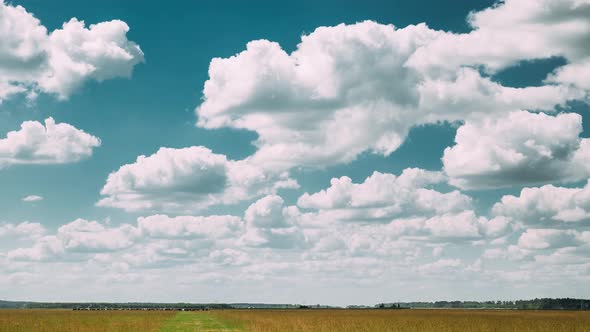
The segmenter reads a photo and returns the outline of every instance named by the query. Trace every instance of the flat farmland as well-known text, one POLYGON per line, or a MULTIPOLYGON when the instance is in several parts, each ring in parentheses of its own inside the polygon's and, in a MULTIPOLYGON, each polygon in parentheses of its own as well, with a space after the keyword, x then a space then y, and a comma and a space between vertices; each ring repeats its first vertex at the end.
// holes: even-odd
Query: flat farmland
POLYGON ((330 331, 355 332, 398 331, 411 332, 415 331, 438 332, 464 331, 473 332, 517 332, 590 332, 590 311, 521 311, 499 310, 224 310, 204 312, 142 311, 81 311, 59 310, 0 310, 0 332, 59 332, 138 331, 171 332, 216 331, 235 332, 239 331, 262 332, 282 332, 301 331, 326 332, 330 331))
POLYGON ((175 317, 177 313, 172 311, 79 311, 55 309, 27 309, 19 310, 8 309, 4 310, 0 310, 0 332, 73 332, 134 331, 157 332, 165 322, 175 317))
POLYGON ((416 309, 414 310, 271 310, 249 311, 221 311, 212 313, 227 320, 232 320, 242 323, 246 331, 259 332, 288 332, 303 331, 326 332, 330 331, 353 332, 372 332, 376 331, 403 332, 423 331, 430 332, 489 332, 557 332, 568 331, 575 332, 590 331, 590 311, 527 311, 505 310, 428 310, 416 309))

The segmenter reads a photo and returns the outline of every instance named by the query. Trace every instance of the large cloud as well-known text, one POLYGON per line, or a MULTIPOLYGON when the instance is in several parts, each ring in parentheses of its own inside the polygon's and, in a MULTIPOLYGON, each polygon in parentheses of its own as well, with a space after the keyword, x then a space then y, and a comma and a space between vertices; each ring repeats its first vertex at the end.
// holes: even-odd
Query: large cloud
POLYGON ((46 230, 40 223, 23 222, 18 224, 4 223, 0 223, 0 238, 6 239, 23 238, 28 238, 35 239, 40 237, 44 234, 46 230))
MULTIPOLYGON (((236 240, 243 231, 243 223, 239 217, 227 216, 194 217, 190 216, 169 217, 164 215, 154 215, 138 218, 136 225, 124 223, 119 225, 111 225, 83 219, 78 219, 59 227, 55 233, 41 237, 37 236, 35 241, 31 247, 19 248, 7 252, 7 258, 17 261, 73 260, 73 258, 99 254, 109 255, 119 253, 128 254, 132 252, 144 250, 151 251, 150 260, 155 256, 170 254, 179 249, 177 241, 195 243, 185 248, 183 254, 187 255, 190 248, 212 247, 219 241, 227 238, 236 240)), ((146 253, 138 253, 138 257, 131 259, 135 264, 142 260, 146 253)), ((20 224, 19 229, 31 228, 29 224, 20 224)))
POLYGON ((588 239, 590 239, 590 190, 588 185, 581 188, 574 188, 556 187, 551 184, 536 188, 524 188, 519 196, 505 195, 501 200, 493 206, 492 213, 498 218, 505 218, 512 221, 519 232, 514 232, 516 243, 505 248, 487 249, 483 257, 491 259, 506 258, 513 260, 526 260, 533 261, 542 266, 550 266, 556 264, 578 264, 586 261, 590 250, 588 239))
POLYGON ((126 224, 116 227, 109 227, 95 221, 90 221, 82 219, 78 219, 58 228, 56 237, 61 240, 64 250, 77 251, 108 251, 124 249, 130 246, 134 243, 134 237, 138 236, 135 228, 126 224))
POLYGON ((260 247, 266 247, 284 249, 301 247, 305 245, 305 238, 303 232, 294 221, 298 214, 295 208, 285 207, 283 199, 275 195, 268 195, 251 204, 245 212, 246 232, 242 237, 240 241, 247 246, 260 247))
POLYGON ((429 216, 462 211, 471 207, 471 199, 457 191, 443 193, 427 187, 446 181, 444 175, 439 172, 433 172, 412 168, 404 170, 398 177, 392 174, 375 172, 362 183, 358 184, 353 183, 349 177, 335 178, 331 180, 331 185, 328 189, 312 194, 305 193, 298 200, 298 205, 303 208, 319 209, 326 219, 361 221, 377 221, 388 222, 396 218, 401 218, 411 216, 429 216))
POLYGON ((519 89, 503 87, 469 68, 462 68, 445 75, 432 74, 406 64, 415 52, 444 36, 445 32, 435 31, 422 24, 401 29, 368 21, 360 23, 319 28, 303 38, 294 53, 287 54, 278 44, 264 40, 249 42, 245 51, 226 59, 216 58, 211 61, 208 80, 204 88, 204 101, 196 110, 199 126, 210 128, 228 127, 243 128, 257 132, 259 137, 256 143, 259 149, 252 159, 278 167, 307 166, 315 167, 351 161, 364 150, 386 155, 397 149, 404 140, 410 128, 416 125, 444 120, 454 121, 524 108, 550 110, 555 106, 580 95, 568 88, 552 85, 519 89))
POLYGON ((444 170, 450 177, 450 183, 465 189, 499 187, 555 182, 574 182, 590 177, 590 140, 578 137, 582 131, 582 116, 573 113, 551 116, 541 113, 537 114, 521 111, 511 113, 506 117, 497 118, 493 117, 477 121, 469 121, 458 129, 455 140, 456 145, 445 149, 443 158, 444 170))
POLYGON ((547 76, 545 83, 561 84, 564 88, 577 90, 567 92, 577 94, 576 98, 581 98, 590 91, 590 82, 587 78, 590 71, 590 51, 586 46, 590 41, 590 2, 586 0, 500 0, 496 5, 479 12, 471 13, 468 20, 474 31, 463 34, 444 34, 431 43, 417 50, 406 64, 423 72, 439 73, 444 72, 452 72, 463 66, 483 66, 487 72, 493 73, 522 61, 555 57, 563 57, 568 63, 547 76))
POLYGON ((552 185, 547 185, 537 188, 523 188, 519 196, 505 195, 501 200, 493 206, 493 214, 506 216, 529 225, 537 225, 553 227, 564 227, 568 223, 571 228, 574 223, 587 223, 590 219, 590 187, 588 184, 582 188, 572 188, 556 187, 552 185))
POLYGON ((73 18, 68 22, 64 23, 62 28, 49 33, 40 21, 22 7, 7 4, 2 0, 0 4, 0 63, 0 101, 17 93, 28 93, 29 97, 34 97, 37 92, 54 93, 60 98, 67 98, 72 92, 86 81, 91 79, 100 81, 116 77, 129 77, 134 66, 143 61, 143 54, 138 45, 128 40, 126 36, 129 28, 125 22, 117 20, 91 25, 86 29, 84 22, 73 18))
POLYGON ((330 187, 313 194, 306 193, 299 198, 298 205, 303 211, 290 207, 289 214, 303 229, 310 249, 308 257, 388 257, 401 255, 405 259, 411 259, 413 250, 420 250, 429 246, 441 249, 446 246, 461 246, 470 243, 484 244, 496 241, 504 242, 513 229, 512 219, 504 216, 498 216, 491 218, 480 216, 473 210, 471 198, 457 191, 443 192, 435 190, 432 186, 441 185, 447 180, 443 173, 411 168, 403 171, 399 176, 376 172, 361 183, 353 183, 350 178, 345 177, 332 179, 330 187))
POLYGON ((183 149, 162 148, 150 156, 139 156, 135 163, 124 165, 118 170, 110 174, 101 192, 105 197, 96 204, 100 206, 116 207, 131 211, 147 210, 188 212, 202 209, 214 204, 229 204, 253 197, 275 192, 279 189, 298 187, 297 183, 288 177, 286 173, 274 173, 251 164, 248 159, 239 161, 228 160, 224 155, 216 154, 204 147, 197 146, 183 149))
POLYGON ((519 247, 526 249, 531 249, 535 250, 542 249, 550 249, 566 247, 573 247, 581 244, 580 238, 580 233, 572 230, 542 229, 528 229, 522 234, 518 240, 519 247))
POLYGON ((581 61, 590 55, 590 50, 585 46, 590 40, 590 2, 586 0, 506 0, 479 12, 472 13, 469 17, 469 22, 474 30, 464 34, 446 34, 417 51, 407 63, 414 67, 440 70, 440 68, 453 69, 466 65, 471 66, 484 65, 490 72, 502 69, 522 60, 547 58, 561 55, 571 62, 581 61))
POLYGON ((56 123, 52 117, 45 120, 45 125, 36 121, 27 121, 22 123, 20 130, 9 132, 6 138, 0 140, 0 168, 16 164, 59 164, 76 162, 91 156, 94 148, 98 147, 101 143, 99 139, 83 131, 65 123, 56 123))
POLYGON ((274 195, 269 195, 252 204, 246 211, 243 218, 229 215, 193 216, 180 216, 154 215, 138 218, 135 224, 125 223, 115 225, 82 219, 78 219, 60 226, 54 233, 45 235, 46 231, 40 224, 26 222, 19 224, 0 224, 0 237, 29 239, 33 243, 28 247, 20 247, 22 243, 16 243, 19 247, 11 249, 4 255, 0 252, 0 258, 5 257, 13 261, 78 261, 92 257, 101 261, 109 261, 114 264, 116 259, 137 266, 167 266, 197 260, 210 260, 214 263, 222 262, 241 265, 248 257, 241 249, 255 248, 255 250, 267 248, 280 249, 300 249, 305 247, 306 239, 296 220, 297 214, 293 212, 294 207, 285 207, 282 199, 274 195))
POLYGON ((346 177, 332 179, 330 188, 311 194, 306 193, 299 198, 298 203, 299 207, 309 211, 302 212, 293 208, 289 211, 304 228, 308 243, 312 245, 312 252, 325 254, 335 252, 356 256, 386 256, 400 253, 413 247, 435 244, 439 246, 477 241, 491 241, 508 235, 512 229, 511 219, 501 216, 489 219, 478 215, 473 211, 471 198, 457 191, 439 192, 431 187, 446 181, 446 177, 441 173, 412 168, 404 170, 399 176, 375 172, 362 183, 356 184, 346 177))
POLYGON ((222 216, 210 216, 206 217, 194 216, 187 216, 169 217, 165 215, 155 215, 151 216, 138 218, 138 226, 141 234, 154 238, 173 239, 184 239, 197 238, 207 241, 235 236, 240 232, 243 226, 240 218, 228 215, 222 216))
POLYGON ((583 89, 590 92, 590 79, 587 78, 590 77, 590 56, 585 59, 563 66, 558 69, 547 78, 547 82, 567 84, 583 89))

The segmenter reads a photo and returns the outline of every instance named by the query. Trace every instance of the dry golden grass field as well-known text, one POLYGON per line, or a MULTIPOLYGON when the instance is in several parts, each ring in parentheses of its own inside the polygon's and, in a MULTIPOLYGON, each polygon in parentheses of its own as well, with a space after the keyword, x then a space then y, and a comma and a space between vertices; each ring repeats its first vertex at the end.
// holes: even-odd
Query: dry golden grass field
POLYGON ((46 310, 0 310, 0 332, 55 332, 140 331, 144 332, 155 331, 165 332, 174 331, 186 332, 211 331, 289 332, 293 331, 310 332, 362 332, 395 331, 412 332, 416 331, 449 332, 453 331, 480 332, 492 331, 497 332, 590 332, 590 312, 560 311, 519 311, 497 310, 232 310, 201 312, 123 311, 92 311, 46 310))
POLYGON ((219 311, 212 314, 227 320, 240 322, 246 331, 257 332, 288 332, 303 331, 326 332, 332 331, 345 332, 375 332, 379 331, 398 332, 412 332, 416 331, 437 332, 492 332, 583 332, 590 332, 590 312, 560 311, 519 311, 497 310, 262 310, 260 311, 219 311))
POLYGON ((166 320, 173 318, 177 312, 166 311, 80 311, 53 309, 46 310, 34 309, 16 310, 8 309, 6 310, 0 310, 0 332, 93 332, 114 331, 129 332, 134 331, 157 332, 166 320))

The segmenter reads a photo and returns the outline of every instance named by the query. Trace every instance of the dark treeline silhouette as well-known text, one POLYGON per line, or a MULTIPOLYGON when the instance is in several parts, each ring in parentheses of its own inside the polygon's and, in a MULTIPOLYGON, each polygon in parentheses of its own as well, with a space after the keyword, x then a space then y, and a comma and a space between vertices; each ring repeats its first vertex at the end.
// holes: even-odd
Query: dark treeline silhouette
MULTIPOLYGON (((449 309, 453 308, 462 309, 507 309, 530 310, 590 310, 590 300, 586 299, 562 298, 536 298, 529 300, 501 301, 447 301, 425 302, 408 302, 394 303, 403 308, 434 308, 449 309)), ((389 307, 394 304, 388 304, 389 307)))
POLYGON ((85 310, 184 310, 188 311, 197 310, 222 309, 228 309, 233 308, 227 304, 217 304, 219 303, 209 304, 177 303, 144 303, 140 302, 124 303, 81 302, 37 302, 15 301, 0 301, 0 309, 62 309, 85 310))

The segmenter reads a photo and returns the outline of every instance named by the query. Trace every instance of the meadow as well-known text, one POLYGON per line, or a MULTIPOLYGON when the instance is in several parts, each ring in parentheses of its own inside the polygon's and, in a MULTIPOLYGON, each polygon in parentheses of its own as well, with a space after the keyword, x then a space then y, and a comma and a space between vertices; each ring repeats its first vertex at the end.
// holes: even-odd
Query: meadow
POLYGON ((505 310, 453 310, 449 309, 429 310, 415 309, 417 310, 283 310, 239 311, 221 311, 212 313, 226 320, 240 322, 246 331, 257 332, 288 332, 303 331, 326 332, 330 331, 349 332, 375 332, 379 331, 396 332, 411 332, 415 331, 436 332, 532 332, 590 332, 590 311, 527 311, 505 310))
POLYGON ((175 317, 177 313, 172 311, 76 311, 63 309, 6 309, 0 311, 0 332, 96 332, 111 331, 115 332, 132 331, 158 332, 161 326, 167 321, 175 317))
POLYGON ((421 310, 223 310, 204 312, 143 311, 81 311, 59 310, 0 310, 0 332, 83 332, 114 331, 195 332, 199 331, 252 332, 334 332, 357 332, 398 331, 411 332, 416 331, 435 332, 513 332, 590 332, 590 311, 527 311, 505 310, 421 310))

